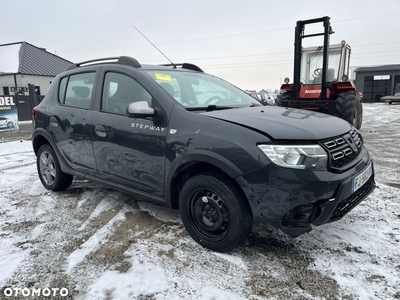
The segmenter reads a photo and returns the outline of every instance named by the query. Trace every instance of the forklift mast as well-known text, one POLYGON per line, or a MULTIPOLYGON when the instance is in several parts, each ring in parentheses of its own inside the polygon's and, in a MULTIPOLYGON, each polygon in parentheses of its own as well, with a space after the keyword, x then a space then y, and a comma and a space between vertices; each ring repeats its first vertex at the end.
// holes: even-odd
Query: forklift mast
POLYGON ((295 30, 295 44, 294 59, 293 94, 294 100, 299 100, 300 84, 301 77, 300 73, 301 69, 302 42, 303 38, 319 36, 323 35, 324 40, 323 47, 323 55, 322 76, 321 89, 320 100, 326 100, 326 91, 327 87, 326 76, 328 67, 329 43, 330 34, 334 33, 332 30, 330 23, 330 17, 325 16, 325 17, 307 20, 301 20, 297 22, 295 30), (323 23, 324 28, 324 32, 306 35, 304 33, 306 24, 323 23))

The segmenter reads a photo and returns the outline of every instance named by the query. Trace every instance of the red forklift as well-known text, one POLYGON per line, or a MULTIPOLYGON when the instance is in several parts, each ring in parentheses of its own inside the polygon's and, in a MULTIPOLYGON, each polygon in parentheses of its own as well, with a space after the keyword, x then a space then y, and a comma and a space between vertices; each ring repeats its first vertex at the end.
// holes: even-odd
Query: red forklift
POLYGON ((281 91, 276 100, 276 104, 280 106, 310 110, 325 113, 339 117, 347 121, 359 130, 362 124, 362 107, 361 98, 353 82, 349 80, 349 71, 351 47, 344 41, 339 44, 333 45, 329 45, 329 36, 333 33, 330 23, 330 17, 325 16, 321 18, 297 21, 295 30, 294 79, 293 83, 289 83, 289 79, 285 77, 285 82, 281 87, 281 91), (323 36, 324 41, 322 46, 302 48, 302 40, 306 37, 323 36), (322 23, 324 28, 324 32, 305 35, 305 26, 313 23, 322 23))

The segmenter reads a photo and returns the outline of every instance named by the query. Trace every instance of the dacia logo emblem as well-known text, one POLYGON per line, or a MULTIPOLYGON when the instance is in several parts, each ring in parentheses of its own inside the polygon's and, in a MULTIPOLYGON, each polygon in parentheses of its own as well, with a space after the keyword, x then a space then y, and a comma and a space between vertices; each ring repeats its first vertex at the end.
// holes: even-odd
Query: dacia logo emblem
POLYGON ((348 139, 347 137, 347 141, 349 145, 355 154, 356 153, 357 153, 358 148, 357 147, 357 146, 352 138, 353 137, 349 137, 348 139))

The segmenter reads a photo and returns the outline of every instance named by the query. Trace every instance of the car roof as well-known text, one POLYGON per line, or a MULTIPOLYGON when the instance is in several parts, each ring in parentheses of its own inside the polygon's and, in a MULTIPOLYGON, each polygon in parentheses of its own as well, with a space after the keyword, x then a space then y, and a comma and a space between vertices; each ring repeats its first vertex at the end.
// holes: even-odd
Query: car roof
POLYGON ((154 70, 160 70, 169 71, 173 70, 186 71, 192 71, 204 73, 202 69, 196 65, 189 63, 183 63, 173 64, 175 63, 159 65, 141 64, 134 58, 127 56, 122 56, 118 57, 111 57, 95 59, 73 64, 67 70, 72 70, 78 68, 86 66, 100 65, 109 64, 118 64, 133 67, 137 69, 154 70))

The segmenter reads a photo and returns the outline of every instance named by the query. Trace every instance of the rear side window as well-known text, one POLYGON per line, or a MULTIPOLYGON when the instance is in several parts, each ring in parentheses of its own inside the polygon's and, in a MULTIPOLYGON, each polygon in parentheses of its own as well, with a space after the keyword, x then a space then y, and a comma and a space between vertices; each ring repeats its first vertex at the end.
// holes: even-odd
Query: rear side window
POLYGON ((96 73, 92 72, 93 73, 85 73, 73 75, 64 78, 60 81, 59 94, 59 100, 62 104, 73 107, 86 109, 90 108, 91 101, 94 82, 96 73))
POLYGON ((63 77, 65 78, 61 79, 59 87, 59 101, 60 103, 64 103, 65 101, 65 94, 66 86, 68 81, 68 77, 63 77))

